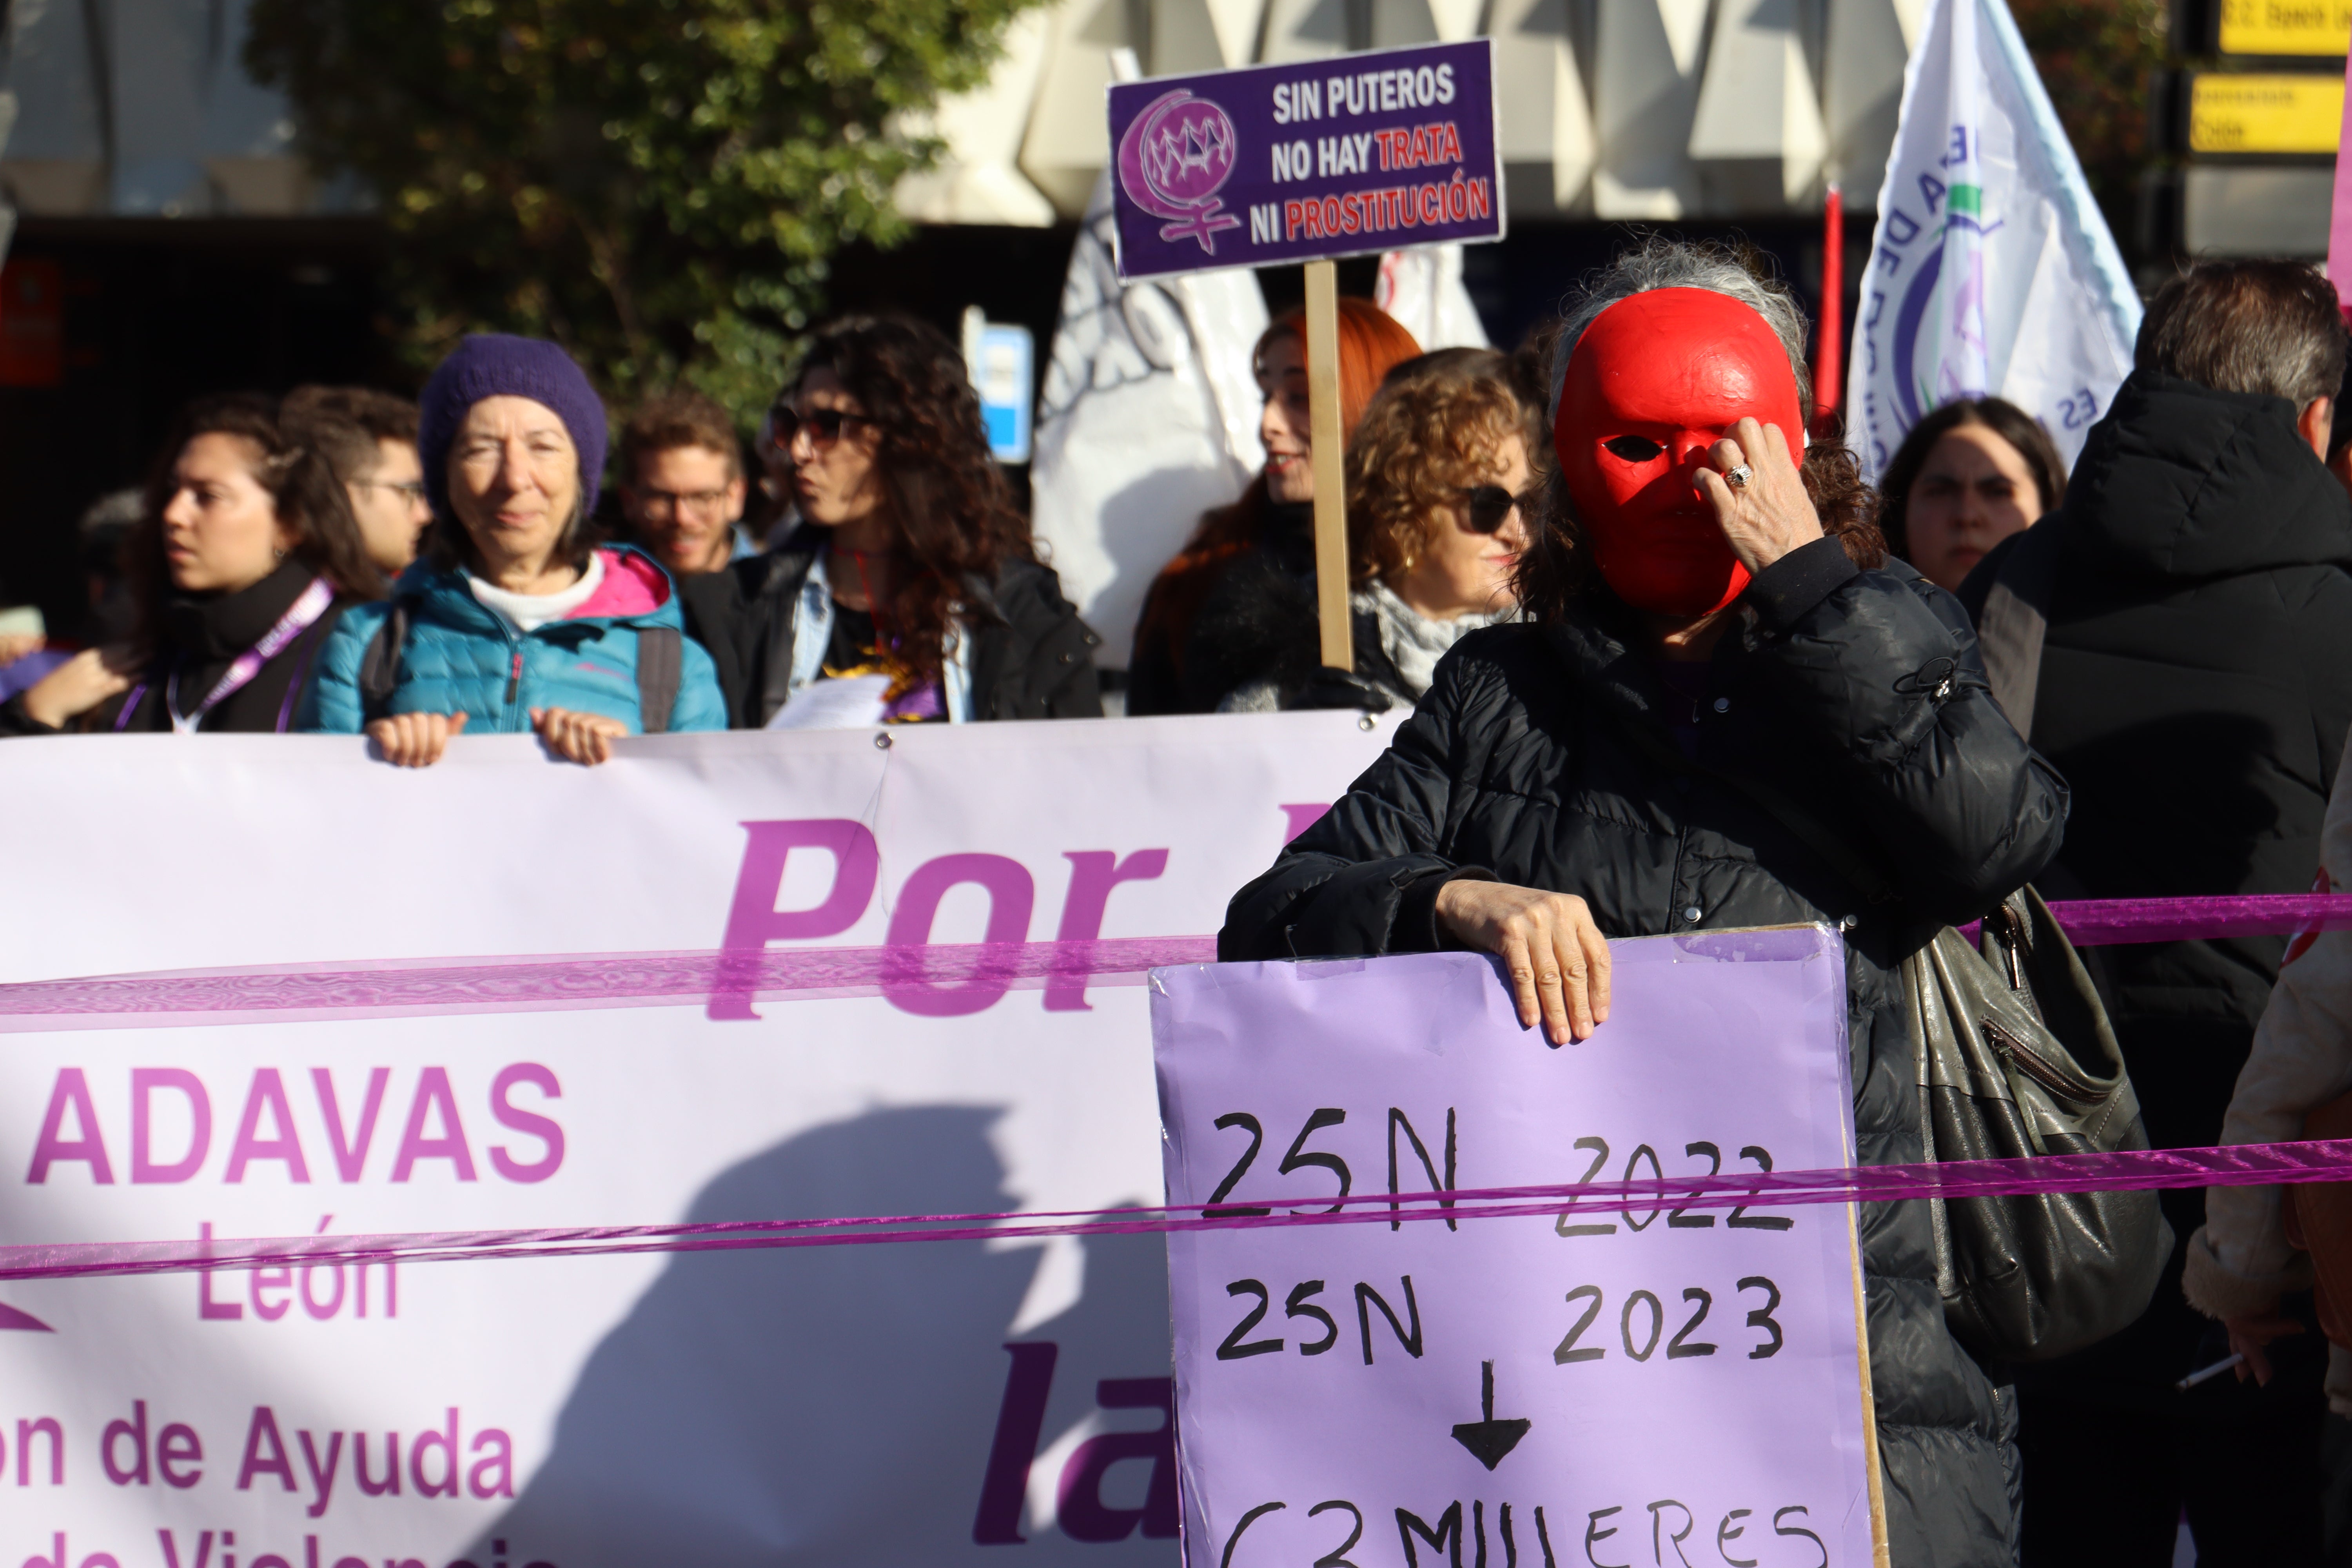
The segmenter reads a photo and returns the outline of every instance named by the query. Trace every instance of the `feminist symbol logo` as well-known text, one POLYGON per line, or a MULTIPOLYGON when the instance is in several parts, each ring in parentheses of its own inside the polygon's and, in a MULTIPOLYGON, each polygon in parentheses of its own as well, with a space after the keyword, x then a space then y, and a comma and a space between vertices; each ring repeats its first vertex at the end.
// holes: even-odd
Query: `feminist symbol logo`
POLYGON ((1215 194, 1232 175, 1238 148, 1233 122, 1220 105, 1179 88, 1158 98, 1138 114, 1121 138, 1118 156, 1118 180, 1129 199, 1151 216, 1171 220, 1159 230, 1161 240, 1197 239, 1206 253, 1215 254, 1214 233, 1240 226, 1240 218, 1221 212, 1223 203, 1215 194))

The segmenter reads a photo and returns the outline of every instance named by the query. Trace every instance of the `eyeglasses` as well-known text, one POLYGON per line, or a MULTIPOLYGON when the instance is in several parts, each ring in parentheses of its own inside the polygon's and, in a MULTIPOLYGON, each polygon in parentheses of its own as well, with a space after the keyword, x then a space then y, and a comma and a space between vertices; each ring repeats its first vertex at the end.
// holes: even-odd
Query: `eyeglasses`
POLYGON ((1463 488, 1460 493, 1466 499, 1466 524, 1470 531, 1481 534, 1492 534, 1500 528, 1515 510, 1531 512, 1535 495, 1515 496, 1502 487, 1494 484, 1463 488))
POLYGON ((806 428, 813 446, 822 448, 832 446, 841 438, 845 426, 852 425, 877 426, 879 422, 835 408, 817 408, 803 413, 782 403, 772 409, 770 418, 772 443, 779 451, 788 451, 801 429, 806 428))
POLYGON ((647 511, 674 513, 680 510, 709 514, 722 510, 730 496, 730 489, 722 488, 688 492, 676 492, 654 489, 635 491, 639 502, 647 511))
POLYGON ((350 481, 358 488, 383 489, 395 491, 410 501, 425 501, 427 498, 426 489, 423 481, 383 481, 370 479, 350 481))

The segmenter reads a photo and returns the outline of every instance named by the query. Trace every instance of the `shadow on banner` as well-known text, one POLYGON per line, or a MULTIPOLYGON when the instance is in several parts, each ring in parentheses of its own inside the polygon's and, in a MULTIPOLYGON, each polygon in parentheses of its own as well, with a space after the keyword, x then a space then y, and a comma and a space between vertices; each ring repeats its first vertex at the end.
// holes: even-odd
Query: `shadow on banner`
MULTIPOLYGON (((1087 1466, 1083 1443, 1063 1461, 1074 1427, 1139 1433, 1165 1423, 1164 1407, 1126 1408, 1145 1379, 1155 1394, 1170 1368, 1165 1251, 1160 1236, 1088 1237, 1078 1301, 1023 1336, 1024 1355, 1008 1355, 1009 1330, 1046 1255, 1028 1247, 992 1252, 977 1242, 678 1254, 591 1357, 557 1421, 553 1450, 516 1501, 466 1554, 473 1561, 545 1559, 567 1568, 680 1562, 718 1568, 792 1563, 1174 1563, 1172 1526, 1146 1507, 1165 1488, 1172 1515, 1172 1461, 1166 1439, 1098 1447, 1120 1462, 1087 1466), (975 1545, 975 1519, 992 1468, 999 1493, 1024 1463, 990 1463, 1004 1407, 1035 1404, 1045 1394, 1034 1448, 1084 1479, 1095 1499, 1069 1517, 1127 1526, 1118 1541, 1077 1542, 1022 1509, 1012 1551, 975 1545), (1131 1380, 1108 1391, 1121 1408, 1097 1413, 1098 1382, 1131 1380)), ((801 1134, 721 1173, 698 1197, 686 1218, 694 1223, 837 1215, 1003 1212, 1014 1206, 988 1131, 1001 1111, 981 1107, 932 1107, 880 1110, 801 1134)), ((1014 1514, 1003 1495, 994 1500, 1000 1542, 1014 1514)))

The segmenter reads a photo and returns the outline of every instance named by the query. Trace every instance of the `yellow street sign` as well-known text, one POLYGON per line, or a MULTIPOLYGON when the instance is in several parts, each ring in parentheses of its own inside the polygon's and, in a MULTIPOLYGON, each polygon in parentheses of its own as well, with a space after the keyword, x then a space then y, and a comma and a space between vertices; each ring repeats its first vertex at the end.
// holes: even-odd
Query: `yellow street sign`
POLYGON ((2327 154, 2336 153, 2344 109, 2346 81, 2333 75, 2201 73, 2192 78, 2189 108, 2189 149, 2192 153, 2327 154))
POLYGON ((2352 0, 2221 0, 2218 47, 2224 54, 2345 56, 2352 37, 2352 0))

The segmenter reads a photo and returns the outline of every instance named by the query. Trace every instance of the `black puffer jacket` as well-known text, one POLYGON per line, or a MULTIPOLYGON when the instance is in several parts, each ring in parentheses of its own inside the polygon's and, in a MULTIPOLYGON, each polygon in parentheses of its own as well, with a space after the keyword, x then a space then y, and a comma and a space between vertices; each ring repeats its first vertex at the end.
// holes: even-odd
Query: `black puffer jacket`
MULTIPOLYGON (((1055 572, 1038 562, 1016 557, 1004 562, 994 584, 970 583, 973 718, 983 721, 1101 717, 1100 687, 1091 655, 1100 640, 1063 595, 1055 572)), ((824 529, 803 525, 774 551, 735 562, 719 572, 680 579, 680 598, 688 631, 711 653, 734 728, 761 728, 787 700, 802 591, 827 535, 824 529)))
MULTIPOLYGON (((2065 846, 2042 889, 2052 897, 2140 898, 2307 891, 2318 867, 2320 833, 2352 712, 2352 501, 2295 432, 2295 405, 2282 397, 2220 392, 2153 372, 2131 376, 2087 439, 2061 510, 2036 527, 2060 530, 2061 542, 2035 698, 2032 742, 2070 781, 2077 807, 2065 846)), ((2090 952, 2156 1147, 2212 1145, 2277 973, 2286 939, 2273 936, 2094 949, 2090 952)), ((2147 1317, 2130 1331, 2035 1379, 2069 1384, 2075 1394, 2170 1411, 2204 1325, 2181 1300, 2177 1262, 2147 1317)), ((2202 1191, 2165 1193, 2166 1212, 2182 1247, 2202 1221, 2202 1191)), ((1978 613, 2010 545, 1981 562, 1960 595, 1978 613)))
MULTIPOLYGON (((170 732, 173 728, 167 695, 175 676, 182 710, 194 710, 232 667, 233 661, 262 638, 315 580, 311 570, 290 559, 255 584, 232 594, 175 596, 163 604, 160 644, 153 660, 124 694, 106 700, 66 726, 65 732, 170 732)), ((347 607, 364 600, 339 593, 320 616, 203 717, 197 727, 200 732, 285 733, 292 727, 317 671, 316 655, 347 607)), ((0 705, 0 738, 61 733, 30 716, 21 692, 0 705)))
MULTIPOLYGON (((2067 804, 2063 783, 2030 752, 1989 698, 1971 632, 1955 600, 1906 571, 1857 572, 1832 539, 1797 550, 1758 577, 1710 668, 1715 699, 1700 710, 1698 764, 1762 782, 1846 829, 1902 891, 1893 905, 1866 906, 1811 849, 1741 791, 1663 764, 1628 736, 1638 726, 1668 747, 1664 689, 1604 610, 1559 626, 1504 626, 1468 635, 1439 665, 1434 684, 1386 754, 1263 876, 1234 898, 1219 947, 1226 961, 1433 949, 1437 888, 1465 873, 1580 895, 1611 937, 1854 918, 1848 977, 1858 1157, 1874 1164, 1920 1159, 1919 1109, 1897 965, 1935 927, 1976 917, 2038 870, 2059 843, 2067 804)), ((1894 1557, 1902 1568, 1977 1568, 2014 1563, 2013 1405, 1945 1329, 1927 1214, 1920 1205, 1870 1205, 1862 1211, 1872 1373, 1894 1557)))

